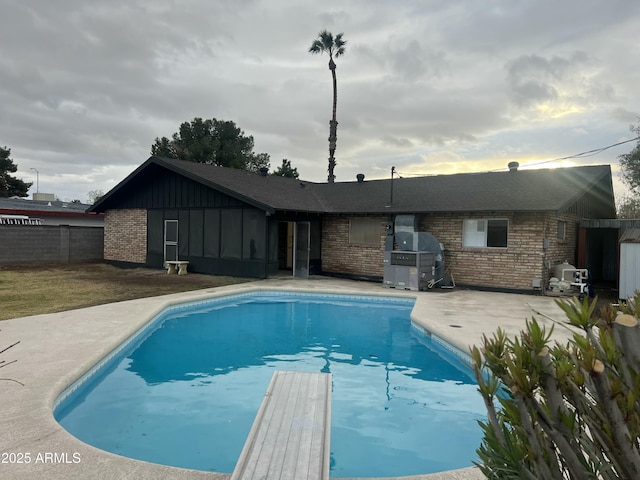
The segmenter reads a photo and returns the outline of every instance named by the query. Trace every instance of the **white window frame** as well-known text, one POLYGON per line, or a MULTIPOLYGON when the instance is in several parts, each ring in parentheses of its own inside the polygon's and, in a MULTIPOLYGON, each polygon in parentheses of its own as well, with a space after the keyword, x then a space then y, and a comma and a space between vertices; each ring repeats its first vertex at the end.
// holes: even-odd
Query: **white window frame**
POLYGON ((462 244, 464 248, 506 248, 508 244, 509 221, 505 218, 480 218, 476 219, 463 219, 462 244), (506 245, 488 245, 488 234, 493 222, 506 222, 506 245))

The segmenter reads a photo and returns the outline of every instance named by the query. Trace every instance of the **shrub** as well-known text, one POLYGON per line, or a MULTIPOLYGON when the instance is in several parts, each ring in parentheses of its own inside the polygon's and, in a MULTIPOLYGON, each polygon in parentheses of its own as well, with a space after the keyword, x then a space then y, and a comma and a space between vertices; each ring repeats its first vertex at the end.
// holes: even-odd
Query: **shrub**
POLYGON ((488 414, 487 422, 480 422, 485 436, 477 452, 480 460, 479 467, 488 479, 573 480, 598 479, 640 479, 640 326, 640 293, 635 299, 617 309, 610 305, 596 310, 597 300, 561 300, 557 302, 566 314, 569 324, 577 328, 571 340, 564 345, 549 342, 554 326, 548 331, 533 318, 518 337, 509 340, 500 328, 489 338, 483 335, 481 352, 476 346, 472 350, 473 365, 488 414))

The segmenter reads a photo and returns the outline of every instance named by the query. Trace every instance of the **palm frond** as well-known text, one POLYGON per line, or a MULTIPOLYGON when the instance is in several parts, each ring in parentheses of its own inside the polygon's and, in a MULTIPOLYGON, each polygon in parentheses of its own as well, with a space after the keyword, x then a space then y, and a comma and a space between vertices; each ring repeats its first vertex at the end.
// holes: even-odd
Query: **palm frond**
POLYGON ((347 41, 342 38, 344 33, 340 33, 335 37, 334 41, 335 51, 335 56, 337 57, 343 55, 345 52, 345 48, 347 41))
POLYGON ((317 54, 318 53, 328 53, 330 57, 336 56, 337 57, 343 55, 345 51, 346 40, 343 40, 343 32, 334 37, 332 33, 324 29, 323 31, 319 32, 318 36, 309 49, 309 53, 317 54))

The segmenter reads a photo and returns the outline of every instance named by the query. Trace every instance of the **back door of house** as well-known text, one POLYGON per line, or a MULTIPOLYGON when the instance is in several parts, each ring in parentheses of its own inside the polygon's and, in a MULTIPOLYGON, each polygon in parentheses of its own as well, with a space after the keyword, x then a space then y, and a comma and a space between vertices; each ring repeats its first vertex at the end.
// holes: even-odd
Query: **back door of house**
POLYGON ((164 261, 174 261, 178 260, 178 220, 165 220, 164 225, 164 261))
POLYGON ((309 274, 310 242, 310 222, 296 222, 294 232, 294 243, 293 276, 297 278, 308 278, 309 274))

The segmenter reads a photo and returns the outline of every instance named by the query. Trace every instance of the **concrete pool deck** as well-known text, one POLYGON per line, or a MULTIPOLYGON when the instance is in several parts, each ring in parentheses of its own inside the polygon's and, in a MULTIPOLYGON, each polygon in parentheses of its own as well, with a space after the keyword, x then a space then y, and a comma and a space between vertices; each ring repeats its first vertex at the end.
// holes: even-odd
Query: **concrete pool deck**
MULTIPOLYGON (((389 289, 377 283, 351 281, 322 277, 314 277, 308 280, 274 279, 116 303, 58 313, 0 321, 0 350, 20 340, 20 343, 3 354, 2 360, 16 362, 0 370, 0 377, 20 381, 24 386, 12 381, 0 380, 0 478, 7 479, 47 478, 52 480, 75 479, 150 479, 221 480, 230 478, 230 473, 213 473, 176 468, 130 459, 97 449, 78 440, 61 427, 53 418, 52 409, 57 398, 65 389, 162 310, 170 305, 248 291, 281 289, 298 291, 397 296, 416 298, 412 320, 466 353, 470 344, 479 343, 483 333, 491 334, 500 326, 511 336, 516 335, 533 315, 548 328, 554 323, 551 319, 563 321, 565 317, 552 297, 474 291, 458 289, 418 292, 389 289)), ((399 478, 417 480, 474 480, 484 478, 476 467, 453 471, 399 478)), ((562 341, 569 336, 568 330, 557 325, 554 332, 562 341)))

